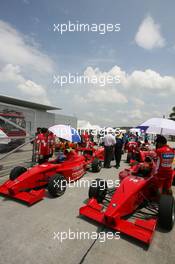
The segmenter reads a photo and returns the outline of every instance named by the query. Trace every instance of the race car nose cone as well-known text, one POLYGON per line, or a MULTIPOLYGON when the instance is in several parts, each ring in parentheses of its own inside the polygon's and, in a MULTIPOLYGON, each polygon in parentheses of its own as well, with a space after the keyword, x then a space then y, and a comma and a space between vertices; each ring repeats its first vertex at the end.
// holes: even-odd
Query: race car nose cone
POLYGON ((10 188, 8 189, 9 195, 13 196, 15 193, 13 189, 10 188))
POLYGON ((111 226, 115 226, 116 222, 115 223, 115 218, 114 218, 111 216, 104 216, 104 220, 107 225, 111 226))

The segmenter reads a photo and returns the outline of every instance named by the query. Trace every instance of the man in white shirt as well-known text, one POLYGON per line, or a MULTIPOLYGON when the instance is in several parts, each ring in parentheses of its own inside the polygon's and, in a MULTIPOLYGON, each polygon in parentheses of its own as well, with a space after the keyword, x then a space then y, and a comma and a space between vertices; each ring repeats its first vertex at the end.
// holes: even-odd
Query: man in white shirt
POLYGON ((111 168, 110 164, 114 154, 114 147, 116 143, 116 139, 115 138, 112 134, 112 131, 110 131, 105 135, 104 140, 104 167, 107 168, 111 168))

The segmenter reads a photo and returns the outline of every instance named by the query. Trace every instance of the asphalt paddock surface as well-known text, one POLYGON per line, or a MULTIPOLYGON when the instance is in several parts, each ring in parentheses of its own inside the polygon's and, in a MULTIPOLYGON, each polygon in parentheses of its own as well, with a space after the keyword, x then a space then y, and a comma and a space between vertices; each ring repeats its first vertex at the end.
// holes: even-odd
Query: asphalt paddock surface
MULTIPOLYGON (((84 186, 79 184, 74 187, 68 188, 62 197, 54 199, 47 197, 33 206, 29 207, 21 203, 2 197, 0 199, 0 263, 3 264, 49 264, 60 264, 64 263, 69 264, 91 264, 89 263, 102 264, 106 263, 115 264, 121 263, 130 264, 138 264, 142 263, 155 264, 159 263, 164 264, 171 264, 175 263, 175 227, 171 232, 167 233, 159 229, 156 230, 152 243, 149 247, 133 239, 123 235, 118 239, 114 235, 113 239, 108 239, 103 235, 97 239, 91 234, 102 232, 101 234, 105 232, 111 231, 99 225, 92 221, 79 216, 79 208, 83 205, 83 201, 87 198, 88 190, 88 186, 84 186), (79 235, 74 238, 70 236, 71 239, 67 239, 60 241, 61 232, 64 232, 64 238, 69 231, 79 235), (80 232, 88 232, 89 238, 83 239, 79 239, 80 232)), ((117 179, 119 171, 127 165, 122 161, 120 169, 110 168, 112 169, 102 169, 101 173, 93 174, 89 172, 81 179, 92 180, 96 178, 109 179, 117 179)))

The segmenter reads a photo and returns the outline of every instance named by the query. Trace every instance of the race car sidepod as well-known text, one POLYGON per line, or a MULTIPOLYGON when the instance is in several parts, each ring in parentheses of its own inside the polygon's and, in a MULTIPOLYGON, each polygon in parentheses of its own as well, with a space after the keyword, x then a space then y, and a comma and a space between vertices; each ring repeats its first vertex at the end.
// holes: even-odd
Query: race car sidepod
POLYGON ((166 200, 164 196, 162 200, 164 204, 160 204, 157 200, 156 193, 153 186, 154 180, 153 176, 146 178, 129 175, 123 179, 119 187, 115 188, 112 190, 108 189, 102 192, 98 183, 96 187, 91 186, 88 192, 94 195, 89 195, 89 199, 86 205, 81 207, 79 210, 80 215, 87 217, 96 221, 101 224, 137 239, 147 244, 149 244, 152 240, 153 236, 158 220, 161 214, 161 221, 167 229, 171 229, 173 225, 174 213, 174 198, 169 196, 166 200), (168 202, 165 207, 165 201, 168 202), (168 215, 166 215, 167 211, 168 207, 168 215), (167 217, 165 220, 165 214, 167 217))

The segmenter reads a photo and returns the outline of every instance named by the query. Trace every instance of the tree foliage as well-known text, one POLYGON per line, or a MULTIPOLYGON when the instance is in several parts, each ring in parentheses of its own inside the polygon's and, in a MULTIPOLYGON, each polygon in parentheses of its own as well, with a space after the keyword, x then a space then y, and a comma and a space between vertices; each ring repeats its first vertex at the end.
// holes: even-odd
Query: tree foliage
POLYGON ((170 113, 169 117, 170 119, 175 121, 175 105, 172 109, 172 113, 170 113))

